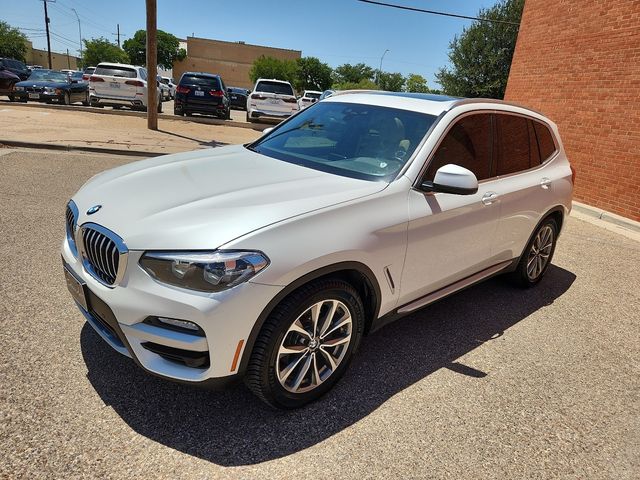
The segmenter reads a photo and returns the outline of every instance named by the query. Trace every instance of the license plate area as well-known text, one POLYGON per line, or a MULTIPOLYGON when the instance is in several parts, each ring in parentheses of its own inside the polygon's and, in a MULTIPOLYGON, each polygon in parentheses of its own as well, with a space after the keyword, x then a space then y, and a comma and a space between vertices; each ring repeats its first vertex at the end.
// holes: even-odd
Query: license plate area
POLYGON ((86 285, 75 277, 75 276, 64 264, 63 266, 67 287, 73 299, 85 309, 85 311, 89 311, 86 295, 85 289, 86 285))
POLYGON ((269 98, 268 103, 273 104, 280 104, 281 102, 281 100, 279 99, 270 99, 269 98))
POLYGON ((28 96, 31 99, 38 99, 40 98, 40 94, 38 93, 29 93, 28 96))
POLYGON ((121 85, 119 83, 115 82, 112 82, 109 84, 111 88, 117 89, 121 88, 121 85))
POLYGON ((197 91, 194 91, 195 96, 198 96, 203 97, 205 92, 203 91, 195 90, 197 91))

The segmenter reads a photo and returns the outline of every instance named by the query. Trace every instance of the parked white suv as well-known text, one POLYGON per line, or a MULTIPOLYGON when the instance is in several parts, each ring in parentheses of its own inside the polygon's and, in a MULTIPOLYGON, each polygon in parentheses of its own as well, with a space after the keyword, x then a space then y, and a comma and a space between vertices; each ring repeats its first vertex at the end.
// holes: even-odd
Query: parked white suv
MULTIPOLYGON (((114 63, 100 63, 89 78, 89 93, 90 105, 97 107, 111 106, 115 108, 126 106, 136 110, 146 110, 148 105, 147 96, 147 87, 148 75, 147 70, 143 67, 131 65, 114 63)), ((158 113, 162 111, 161 91, 158 87, 156 104, 158 113)))
POLYGON ((319 100, 323 92, 309 90, 305 90, 302 95, 298 100, 298 105, 301 110, 311 105, 319 100))
POLYGON ((289 82, 280 80, 262 78, 257 80, 252 92, 247 99, 247 112, 246 117, 248 122, 254 122, 259 119, 262 120, 281 120, 287 118, 300 109, 293 88, 289 82))
POLYGON ((70 200, 66 213, 67 234, 61 249, 69 291, 90 324, 107 343, 150 373, 191 384, 223 385, 244 377, 248 387, 270 406, 296 408, 326 393, 344 373, 363 336, 390 321, 494 275, 509 274, 516 283, 527 288, 540 282, 552 259, 558 236, 571 207, 573 174, 554 123, 537 112, 495 100, 459 99, 437 95, 339 92, 281 124, 252 143, 171 155, 128 164, 92 177, 70 200))

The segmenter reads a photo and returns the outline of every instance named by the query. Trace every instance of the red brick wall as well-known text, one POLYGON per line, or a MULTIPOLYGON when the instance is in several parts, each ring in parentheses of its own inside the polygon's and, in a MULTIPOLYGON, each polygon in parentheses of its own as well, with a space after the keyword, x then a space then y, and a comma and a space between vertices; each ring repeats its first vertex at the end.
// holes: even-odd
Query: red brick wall
POLYGON ((640 0, 526 0, 505 98, 541 111, 557 123, 569 159, 578 172, 574 199, 640 221, 640 0))

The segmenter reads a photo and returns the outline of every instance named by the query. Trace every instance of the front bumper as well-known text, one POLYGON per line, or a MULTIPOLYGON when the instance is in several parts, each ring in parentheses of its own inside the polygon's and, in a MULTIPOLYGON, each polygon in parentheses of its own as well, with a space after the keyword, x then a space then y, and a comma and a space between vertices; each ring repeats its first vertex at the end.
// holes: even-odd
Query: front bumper
POLYGON ((169 379, 187 383, 218 387, 234 381, 242 375, 241 367, 243 356, 251 353, 244 351, 256 321, 269 302, 283 288, 248 282, 226 291, 215 294, 207 294, 166 286, 155 281, 139 267, 138 262, 143 252, 130 250, 126 273, 121 284, 113 288, 104 286, 92 277, 74 255, 65 239, 62 248, 63 263, 76 279, 85 284, 88 310, 77 304, 87 321, 110 346, 120 353, 134 359, 139 366, 150 373, 169 379), (193 322, 203 330, 204 337, 144 322, 151 316, 173 318, 193 322), (207 356, 207 363, 198 362, 198 366, 190 366, 171 357, 174 352, 182 356, 192 353, 196 357, 207 356))
POLYGON ((64 94, 63 94, 36 92, 17 91, 13 91, 14 98, 18 100, 25 101, 47 102, 56 101, 62 104, 64 99, 64 94))

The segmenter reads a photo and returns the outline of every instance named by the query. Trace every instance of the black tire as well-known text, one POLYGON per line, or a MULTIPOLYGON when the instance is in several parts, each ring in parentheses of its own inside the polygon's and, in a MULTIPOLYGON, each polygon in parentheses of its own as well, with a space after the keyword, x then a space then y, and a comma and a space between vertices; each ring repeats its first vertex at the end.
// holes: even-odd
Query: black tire
MULTIPOLYGON (((523 288, 530 288, 540 282, 552 261, 556 246, 558 231, 558 226, 554 218, 548 217, 538 226, 524 250, 515 271, 509 275, 509 279, 515 284, 523 288), (541 232, 550 232, 552 236, 549 248, 542 248, 540 252, 536 254, 536 246, 541 246, 537 243, 541 232), (537 262, 539 258, 543 258, 546 262, 533 276, 531 273, 532 262, 537 262)), ((548 242, 544 242, 543 247, 548 242)))
POLYGON ((71 101, 70 94, 69 92, 65 92, 63 95, 63 104, 66 105, 71 105, 71 101))
MULTIPOLYGON (((263 325, 252 351, 244 381, 251 391, 267 404, 275 408, 290 409, 298 408, 321 397, 337 383, 348 367, 353 355, 357 350, 363 334, 365 320, 363 304, 356 290, 349 283, 336 279, 326 279, 311 283, 300 288, 284 299, 273 311, 263 325), (302 393, 295 393, 285 389, 278 379, 278 350, 294 322, 313 305, 324 300, 338 300, 348 309, 351 316, 351 326, 350 341, 346 347, 346 351, 334 370, 321 382, 310 390, 302 393)), ((317 346, 313 354, 309 344, 302 358, 308 355, 322 357, 317 346)), ((296 368, 291 369, 292 376, 296 368)))
POLYGON ((162 113, 163 109, 162 111, 162 103, 161 98, 158 102, 157 107, 157 113, 162 113))
POLYGON ((15 102, 15 96, 11 94, 9 95, 8 96, 10 102, 15 102))
POLYGON ((83 107, 84 106, 88 106, 90 105, 89 100, 89 96, 88 91, 85 95, 85 98, 82 102, 83 107))
POLYGON ((226 112, 225 118, 226 120, 230 120, 231 118, 231 108, 229 107, 226 112))
POLYGON ((246 116, 246 121, 250 123, 254 123, 255 121, 249 114, 248 110, 246 116))
POLYGON ((182 116, 185 114, 182 111, 178 111, 174 109, 174 115, 178 116, 182 116))

